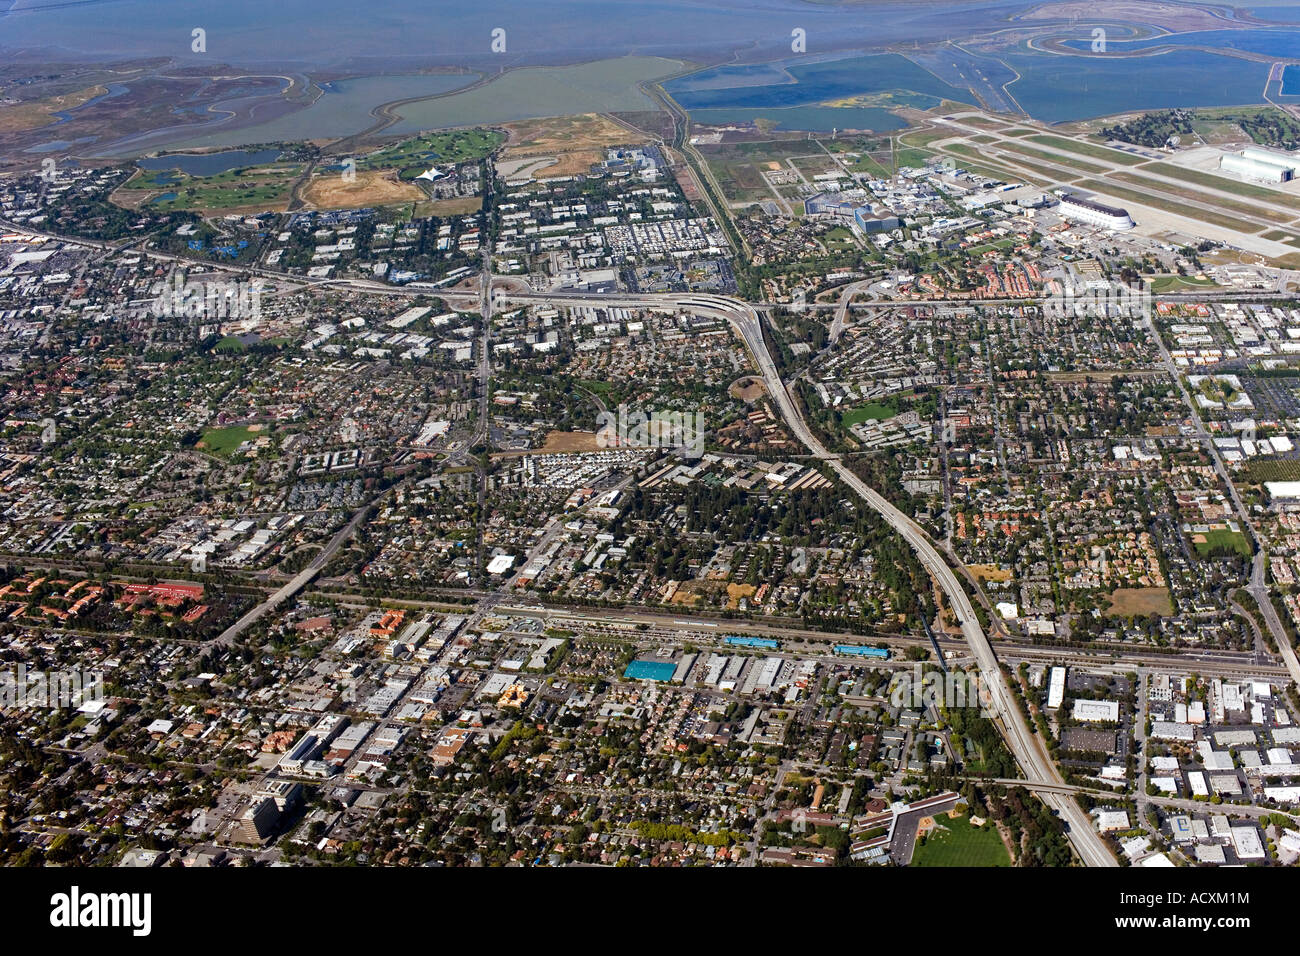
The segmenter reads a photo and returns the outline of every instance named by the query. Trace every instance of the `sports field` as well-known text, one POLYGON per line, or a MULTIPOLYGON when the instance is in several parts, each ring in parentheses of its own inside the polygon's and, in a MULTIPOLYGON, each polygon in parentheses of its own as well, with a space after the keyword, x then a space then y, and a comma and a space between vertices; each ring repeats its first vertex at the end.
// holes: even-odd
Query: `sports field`
POLYGON ((209 429, 204 432, 197 447, 212 454, 225 457, 234 453, 242 443, 256 437, 256 433, 248 426, 229 426, 231 427, 209 429))
POLYGON ((953 818, 942 816, 937 821, 946 829, 931 831, 923 844, 918 841, 913 854, 912 865, 918 867, 1010 867, 1010 856, 994 825, 990 821, 980 828, 972 827, 968 816, 953 818))

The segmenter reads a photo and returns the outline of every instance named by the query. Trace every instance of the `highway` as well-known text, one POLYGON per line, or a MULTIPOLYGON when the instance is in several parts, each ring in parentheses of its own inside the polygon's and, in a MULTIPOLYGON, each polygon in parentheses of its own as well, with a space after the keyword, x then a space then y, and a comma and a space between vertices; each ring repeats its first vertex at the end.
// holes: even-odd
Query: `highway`
POLYGON ((840 298, 835 306, 835 313, 830 329, 828 345, 833 347, 842 335, 850 306, 855 296, 867 289, 877 280, 868 279, 851 283, 843 288, 840 298))
MULTIPOLYGON (((503 289, 492 282, 489 259, 486 255, 478 289, 460 295, 414 283, 405 287, 384 287, 377 283, 347 280, 317 282, 269 270, 234 267, 230 270, 298 283, 402 296, 429 291, 481 307, 485 320, 485 344, 490 343, 490 317, 494 303, 508 302, 641 308, 675 311, 683 309, 724 319, 739 333, 787 427, 814 457, 825 461, 846 484, 902 536, 942 589, 981 674, 993 718, 1026 778, 1052 786, 1064 786, 1056 767, 1027 724, 1005 680, 990 643, 961 582, 924 530, 858 477, 838 456, 826 450, 807 426, 778 371, 763 339, 761 318, 753 305, 716 294, 632 294, 541 293, 503 289)), ((228 644, 251 625, 311 582, 363 519, 368 509, 360 510, 307 567, 215 639, 218 644, 228 644)), ((1080 858, 1089 866, 1114 866, 1118 864, 1086 814, 1067 793, 1043 789, 1041 799, 1069 825, 1069 837, 1080 858)), ((842 328, 854 293, 848 289, 834 306, 838 330, 842 328)), ((46 233, 39 234, 108 251, 118 248, 113 244, 92 242, 46 233)), ((942 301, 878 300, 871 306, 940 305, 942 301)), ((222 267, 149 252, 153 257, 219 271, 222 267)), ((1300 678, 1300 666, 1283 640, 1285 663, 1300 678)), ((1199 292, 1189 295, 1201 301, 1217 296, 1199 292)), ((1260 603, 1268 620, 1271 606, 1266 599, 1260 603)), ((483 367, 479 368, 480 388, 486 390, 483 367)), ((953 304, 972 305, 974 300, 957 300, 953 304)), ((1263 581, 1252 580, 1252 594, 1263 581)), ((14 231, 35 232, 15 224, 14 231)), ((1000 305, 1012 304, 1012 300, 997 300, 1000 305)), ((1176 300, 1183 296, 1172 295, 1161 298, 1176 300)), ((480 415, 480 429, 487 417, 480 415)))
MULTIPOLYGON (((400 288, 356 280, 314 281, 265 269, 229 268, 234 271, 308 285, 401 296, 428 291, 482 308, 487 319, 495 302, 544 303, 561 306, 631 307, 675 311, 683 309, 724 319, 739 333, 791 433, 817 458, 825 461, 847 485, 901 535, 942 589, 982 676, 993 717, 1026 777, 1053 786, 1065 786, 1038 738, 1031 733, 1003 676, 990 642, 958 577, 922 529, 851 471, 838 456, 827 451, 807 427, 763 341, 761 320, 755 306, 725 296, 708 294, 628 294, 544 293, 504 290, 490 279, 490 261, 485 256, 485 268, 476 291, 455 293, 417 283, 400 288)), ((1070 839, 1081 859, 1089 866, 1115 866, 1116 861, 1082 809, 1063 792, 1042 791, 1042 799, 1068 823, 1070 839)), ((223 645, 311 582, 365 516, 363 508, 309 566, 215 639, 223 645)), ((0 222, 0 226, 113 252, 117 245, 62 236, 0 222)), ((909 300, 876 300, 867 307, 895 307, 903 305, 978 304, 977 300, 909 300)), ((1275 622, 1258 569, 1250 585, 1275 636, 1275 622)), ((1196 292, 1161 296, 1170 302, 1186 298, 1201 301, 1228 296, 1240 299, 1240 292, 1196 292)), ((854 293, 846 289, 840 301, 827 307, 836 309, 836 328, 841 331, 854 293)), ((224 268, 218 264, 202 263, 150 251, 152 257, 216 271, 224 268)), ((1283 659, 1294 677, 1300 680, 1300 663, 1283 639, 1283 659)), ((1038 303, 1038 298, 990 300, 1001 305, 1038 303)), ((490 337, 490 318, 484 333, 490 337)))
MULTIPOLYGON (((431 294, 450 300, 472 309, 480 302, 481 288, 455 290, 417 281, 401 285, 392 285, 381 281, 344 278, 315 278, 256 266, 209 261, 144 248, 139 251, 150 258, 208 273, 226 272, 242 276, 260 277, 304 288, 341 289, 365 293, 409 298, 419 294, 431 294)), ((1038 295, 1021 297, 1008 296, 989 298, 949 297, 920 298, 914 297, 882 298, 848 305, 853 310, 888 309, 904 306, 916 307, 988 305, 997 306, 1039 306, 1045 297, 1038 295)), ((1294 293, 1215 288, 1201 290, 1163 293, 1155 297, 1161 302, 1266 301, 1294 299, 1294 293)), ((123 242, 108 242, 50 232, 27 225, 0 219, 0 229, 113 253, 124 251, 140 241, 139 237, 123 242)), ((748 310, 777 306, 789 307, 789 302, 757 302, 751 305, 721 296, 666 294, 658 297, 658 304, 632 303, 628 307, 650 307, 671 308, 672 299, 711 298, 748 310)), ((536 293, 540 299, 568 297, 594 305, 620 304, 617 300, 652 299, 656 296, 594 296, 584 293, 536 293)), ((839 310, 843 304, 835 303, 805 303, 804 310, 839 310)), ((493 287, 504 281, 521 284, 518 277, 493 276, 493 287)))
MULTIPOLYGON (((919 526, 858 477, 838 457, 825 449, 808 427, 787 390, 763 340, 761 321, 756 311, 746 303, 718 295, 594 295, 565 293, 502 294, 502 298, 525 303, 543 301, 553 305, 611 306, 675 310, 684 309, 725 319, 737 331, 750 353, 791 433, 818 459, 825 460, 841 479, 906 540, 911 548, 942 589, 977 664, 993 718, 1026 778, 1064 787, 1064 781, 1038 739, 1029 728, 1005 680, 994 653, 967 594, 951 567, 919 526)), ((1087 866, 1115 866, 1119 865, 1081 807, 1066 793, 1043 790, 1041 800, 1068 824, 1068 835, 1079 856, 1087 866)))
MULTIPOLYGON (((1038 736, 1032 733, 1005 678, 964 585, 926 532, 853 472, 838 455, 827 450, 809 428, 764 343, 761 318, 755 305, 716 294, 592 294, 504 289, 492 277, 490 247, 485 252, 477 289, 452 292, 422 282, 398 287, 360 280, 315 280, 262 268, 204 262, 154 251, 145 252, 151 258, 212 272, 225 271, 274 279, 300 289, 312 286, 403 297, 432 292, 467 308, 479 307, 484 319, 482 356, 478 371, 480 412, 475 438, 483 441, 488 419, 484 405, 489 388, 492 307, 496 303, 572 305, 689 311, 726 320, 744 343, 788 429, 815 458, 825 461, 846 485, 902 536, 943 591, 970 655, 979 668, 992 716, 1028 782, 1069 827, 1069 839, 1087 866, 1116 866, 1117 862, 1065 784, 1038 736)), ((366 518, 370 505, 357 511, 310 564, 211 642, 227 646, 257 621, 309 585, 366 518)), ((807 307, 835 309, 831 340, 840 338, 850 308, 894 308, 901 306, 1037 305, 1041 298, 943 299, 890 298, 852 305, 853 296, 862 282, 844 288, 837 303, 807 307)), ((1262 553, 1258 553, 1249 591, 1256 599, 1291 677, 1300 683, 1300 661, 1287 641, 1265 588, 1262 553)), ((1183 390, 1193 422, 1226 482, 1244 528, 1255 539, 1248 517, 1189 397, 1183 390)), ((1274 299, 1281 293, 1242 294, 1239 290, 1197 291, 1159 296, 1162 301, 1208 301, 1227 298, 1274 299)), ((59 235, 0 221, 0 227, 112 253, 125 246, 59 235)), ((1162 342, 1161 355, 1177 382, 1181 381, 1162 342)))
POLYGON ((228 646, 241 633, 262 617, 299 592, 319 574, 342 545, 355 531, 369 512, 371 505, 366 505, 357 511, 347 525, 339 531, 306 567, 261 603, 243 615, 238 620, 209 643, 216 646, 228 646))

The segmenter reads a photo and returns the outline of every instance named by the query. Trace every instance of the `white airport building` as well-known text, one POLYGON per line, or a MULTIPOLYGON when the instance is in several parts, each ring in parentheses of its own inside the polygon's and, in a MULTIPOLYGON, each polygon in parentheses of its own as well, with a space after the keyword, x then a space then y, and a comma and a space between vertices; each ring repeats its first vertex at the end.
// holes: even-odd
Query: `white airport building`
POLYGON ((1062 216, 1071 220, 1112 230, 1125 230, 1133 228, 1134 222, 1129 214, 1125 209, 1107 206, 1094 201, 1071 195, 1061 195, 1059 211, 1062 216))

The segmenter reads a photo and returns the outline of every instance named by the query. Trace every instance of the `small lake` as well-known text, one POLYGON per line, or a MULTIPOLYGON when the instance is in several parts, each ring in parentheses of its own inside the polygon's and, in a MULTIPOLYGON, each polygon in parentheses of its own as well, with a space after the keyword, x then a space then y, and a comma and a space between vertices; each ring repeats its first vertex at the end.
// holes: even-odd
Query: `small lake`
POLYGON ((165 170, 178 169, 189 176, 204 177, 215 175, 237 168, 271 163, 280 157, 281 152, 274 149, 259 150, 235 150, 203 154, 178 154, 142 159, 137 162, 138 166, 147 170, 165 170))

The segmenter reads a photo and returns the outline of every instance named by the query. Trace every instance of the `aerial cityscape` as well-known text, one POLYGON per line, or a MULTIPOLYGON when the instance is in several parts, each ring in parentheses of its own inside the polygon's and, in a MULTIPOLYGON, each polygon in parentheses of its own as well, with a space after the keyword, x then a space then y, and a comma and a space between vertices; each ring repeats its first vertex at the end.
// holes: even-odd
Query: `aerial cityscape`
MULTIPOLYGON (((630 867, 1175 869, 1213 871, 1297 867, 1300 853, 1300 6, 1141 0, 1084 2, 563 0, 385 4, 0 0, 0 863, 37 868, 630 867)), ((50 924, 94 927, 73 885, 50 924)))

